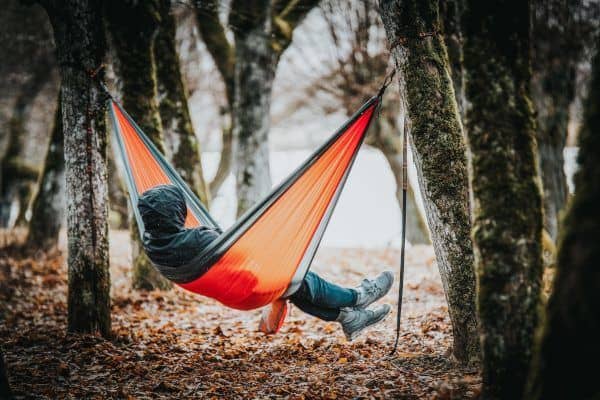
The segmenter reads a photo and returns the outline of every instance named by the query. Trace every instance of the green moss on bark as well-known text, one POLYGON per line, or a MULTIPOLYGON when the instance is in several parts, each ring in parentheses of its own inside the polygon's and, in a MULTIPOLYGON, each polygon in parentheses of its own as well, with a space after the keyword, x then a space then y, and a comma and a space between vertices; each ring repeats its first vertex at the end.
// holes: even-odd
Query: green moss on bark
POLYGON ((410 124, 410 138, 437 260, 448 303, 454 338, 453 352, 456 358, 464 362, 476 361, 479 357, 479 345, 475 301, 475 279, 470 231, 470 223, 466 150, 457 106, 448 67, 448 56, 441 36, 437 1, 400 1, 389 0, 380 2, 382 16, 399 74, 401 93, 410 124))
MULTIPOLYGON (((106 8, 106 17, 117 59, 117 74, 121 80, 122 88, 123 106, 162 153, 164 153, 162 126, 157 98, 156 68, 154 54, 155 39, 158 31, 158 26, 160 19, 158 0, 140 2, 132 1, 109 1, 106 8)), ((149 290, 153 288, 170 288, 170 282, 154 271, 152 264, 144 251, 137 232, 137 225, 131 217, 130 224, 133 258, 133 287, 149 290)))
MULTIPOLYGON (((597 209, 600 202, 600 106, 600 51, 594 58, 589 96, 586 103, 583 127, 579 137, 578 171, 575 177, 576 191, 563 222, 558 257, 558 268, 554 283, 554 290, 547 306, 547 316, 542 339, 533 369, 527 399, 600 399, 600 389, 597 383, 597 362, 600 357, 600 348, 597 343, 600 336, 600 271, 597 266, 600 259, 600 215, 597 209)), ((600 50, 600 39, 596 43, 600 50)))
MULTIPOLYGON (((103 26, 99 17, 101 13, 101 4, 95 1, 75 0, 54 1, 45 0, 41 2, 47 11, 53 28, 61 77, 61 110, 63 126, 67 204, 68 272, 69 287, 68 294, 68 316, 67 327, 69 332, 100 334, 105 337, 110 336, 110 283, 108 249, 106 147, 105 95, 86 71, 95 70, 103 62, 106 50, 103 26)), ((97 78, 103 79, 102 70, 97 78)))
POLYGON ((473 224, 473 235, 479 291, 478 305, 482 336, 483 364, 483 398, 519 399, 522 394, 531 357, 534 332, 538 319, 542 265, 541 253, 542 207, 538 173, 536 162, 535 118, 530 99, 530 61, 529 56, 530 34, 530 4, 519 0, 495 2, 491 5, 474 0, 468 2, 468 11, 465 28, 465 60, 467 97, 471 104, 467 114, 469 142, 472 156, 473 224))
POLYGON ((170 157, 176 170, 190 186, 204 204, 208 206, 210 201, 210 195, 204 179, 198 140, 195 136, 189 112, 186 92, 180 70, 180 64, 175 41, 176 30, 174 17, 170 13, 171 0, 159 0, 159 7, 161 23, 154 50, 156 60, 160 115, 166 143, 170 145, 170 157))

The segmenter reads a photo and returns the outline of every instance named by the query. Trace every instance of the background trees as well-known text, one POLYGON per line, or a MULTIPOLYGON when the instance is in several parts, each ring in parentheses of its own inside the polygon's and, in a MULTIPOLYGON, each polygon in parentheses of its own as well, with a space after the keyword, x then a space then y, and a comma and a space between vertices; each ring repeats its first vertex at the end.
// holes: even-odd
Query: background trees
MULTIPOLYGON (((282 1, 261 0, 257 1, 232 1, 228 18, 228 26, 233 31, 234 43, 228 41, 225 29, 219 19, 220 2, 213 0, 196 3, 199 28, 202 37, 225 83, 228 108, 232 110, 232 130, 235 143, 233 155, 238 203, 238 215, 240 215, 269 191, 271 187, 268 140, 272 86, 279 59, 291 42, 294 29, 314 6, 318 4, 318 0, 282 1)), ((228 137, 224 136, 223 142, 226 149, 228 137)), ((221 164, 219 170, 227 166, 221 164)), ((226 128, 224 135, 229 135, 226 128)))
POLYGON ((483 355, 483 396, 487 398, 518 398, 522 395, 532 352, 534 333, 538 320, 542 266, 541 254, 542 204, 535 154, 535 119, 530 97, 530 4, 522 1, 497 1, 492 5, 470 0, 465 21, 465 50, 466 94, 471 105, 467 112, 467 132, 471 152, 473 204, 473 240, 479 292, 478 303, 483 355))
POLYGON ((38 190, 32 208, 32 215, 27 238, 27 245, 30 249, 49 250, 56 247, 65 214, 65 186, 64 137, 61 108, 59 100, 53 128, 42 172, 38 190))
POLYGON ((578 156, 579 171, 575 177, 576 191, 562 226, 562 236, 558 256, 558 269, 554 284, 554 290, 547 306, 547 316, 538 355, 533 365, 532 378, 526 399, 594 398, 599 396, 600 390, 595 383, 594 369, 588 366, 594 364, 600 355, 597 339, 600 331, 600 321, 598 317, 600 276, 597 266, 600 255, 600 218, 596 209, 600 196, 600 164, 598 157, 600 146, 600 50, 594 58, 589 96, 585 105, 585 115, 579 141, 580 148, 578 156))

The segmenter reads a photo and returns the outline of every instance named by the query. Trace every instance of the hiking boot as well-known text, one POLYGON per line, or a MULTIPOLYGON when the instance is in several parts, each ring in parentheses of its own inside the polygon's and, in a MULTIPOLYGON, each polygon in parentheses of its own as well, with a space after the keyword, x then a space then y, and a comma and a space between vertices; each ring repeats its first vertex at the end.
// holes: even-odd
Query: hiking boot
POLYGON ((391 272, 385 271, 373 280, 364 279, 361 285, 355 289, 357 293, 357 302, 355 307, 363 309, 369 306, 369 305, 383 297, 392 287, 394 276, 391 272))
POLYGON ((348 341, 354 340, 364 329, 381 321, 388 315, 391 309, 390 305, 386 304, 377 307, 372 310, 368 309, 349 308, 345 308, 341 310, 337 320, 342 326, 343 331, 348 341))

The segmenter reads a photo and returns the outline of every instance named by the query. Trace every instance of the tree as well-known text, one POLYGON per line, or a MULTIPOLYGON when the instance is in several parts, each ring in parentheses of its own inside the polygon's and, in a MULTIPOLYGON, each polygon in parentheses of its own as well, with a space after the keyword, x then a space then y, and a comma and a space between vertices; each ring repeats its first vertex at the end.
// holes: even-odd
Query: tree
POLYGON ((600 331, 600 318, 598 312, 600 305, 600 272, 597 267, 600 256, 600 216, 596 210, 600 197, 600 159, 600 50, 594 58, 589 95, 585 106, 583 126, 579 138, 578 171, 575 177, 576 190, 561 228, 561 239, 558 254, 558 264, 553 293, 547 305, 543 335, 533 367, 529 390, 526 399, 591 399, 600 397, 600 389, 597 384, 594 366, 600 356, 600 350, 597 341, 600 331))
POLYGON ((522 395, 532 352, 533 337, 538 318, 542 264, 541 254, 542 208, 538 170, 536 165, 535 118, 530 99, 530 2, 515 0, 496 1, 491 3, 469 0, 465 21, 465 51, 466 93, 471 105, 467 112, 467 132, 471 151, 473 206, 473 239, 479 293, 478 306, 482 340, 483 366, 483 398, 514 399, 522 395))
MULTIPOLYGON (((87 0, 43 0, 42 4, 48 13, 53 29, 61 80, 61 111, 64 140, 67 211, 68 265, 69 288, 68 295, 68 331, 74 332, 98 333, 106 337, 110 335, 110 314, 107 203, 106 144, 105 108, 106 98, 93 76, 103 61, 105 53, 105 40, 101 17, 101 2, 87 0)), ((98 71, 98 78, 102 78, 102 71, 98 71)))
POLYGON ((182 177, 199 197, 202 202, 208 206, 210 201, 210 194, 204 179, 198 141, 194 133, 187 102, 187 94, 183 82, 175 40, 176 27, 174 18, 170 12, 171 0, 159 0, 160 26, 154 48, 156 64, 157 84, 159 103, 159 109, 167 150, 175 168, 182 177))
MULTIPOLYGON (((158 0, 141 2, 125 1, 112 1, 107 4, 106 11, 106 19, 116 56, 116 71, 122 85, 122 100, 123 106, 157 147, 164 154, 162 125, 157 97, 156 65, 154 54, 155 39, 158 33, 160 18, 158 0)), ((133 286, 138 289, 151 290, 156 288, 167 289, 171 287, 171 283, 161 275, 151 262, 145 253, 139 238, 137 222, 131 217, 130 226, 132 245, 133 273, 133 286)), ((130 208, 138 205, 130 204, 130 208)))
POLYGON ((64 142, 60 102, 59 101, 51 137, 37 194, 33 203, 32 214, 27 240, 27 248, 41 250, 49 250, 56 247, 60 230, 63 224, 64 212, 65 175, 64 166, 64 142))
POLYGON ((233 158, 235 166, 236 188, 238 199, 238 216, 244 212, 271 189, 268 141, 270 118, 271 89, 279 59, 291 42, 293 32, 309 11, 317 4, 318 0, 273 1, 267 0, 248 1, 236 0, 232 2, 229 17, 229 25, 233 31, 234 45, 230 44, 219 20, 218 2, 214 0, 197 2, 197 13, 201 35, 225 82, 229 105, 233 105, 232 119, 233 135, 235 142, 233 158))
POLYGON ((440 25, 437 1, 405 0, 380 0, 380 11, 391 49, 400 83, 401 106, 409 126, 411 146, 419 176, 420 189, 424 199, 428 222, 439 268, 448 303, 449 314, 452 322, 454 339, 453 352, 456 358, 463 362, 476 361, 479 356, 479 339, 477 325, 475 301, 475 281, 472 246, 470 235, 471 226, 470 222, 466 151, 460 119, 448 67, 448 59, 443 41, 439 34, 440 25))
POLYGON ((465 96, 464 79, 464 70, 463 63, 464 59, 463 48, 463 36, 461 24, 461 19, 464 13, 464 0, 442 0, 440 3, 440 10, 443 28, 444 41, 446 45, 454 91, 461 118, 464 121, 467 100, 465 96))
POLYGON ((33 70, 33 75, 24 86, 16 100, 9 123, 8 139, 9 143, 6 156, 2 160, 0 167, 2 174, 0 181, 2 185, 1 213, 3 226, 10 227, 11 223, 8 219, 10 207, 15 200, 18 205, 18 215, 11 219, 15 222, 24 222, 24 217, 34 186, 39 174, 38 167, 28 162, 24 149, 24 142, 26 138, 25 124, 32 110, 33 103, 36 97, 42 90, 50 78, 52 71, 48 69, 48 59, 38 59, 39 65, 33 70))
POLYGON ((35 188, 35 183, 39 173, 39 159, 31 150, 31 138, 41 135, 39 131, 26 129, 26 124, 42 114, 39 100, 47 97, 47 101, 51 104, 58 86, 51 27, 44 11, 41 7, 29 7, 16 0, 7 0, 3 5, 3 10, 0 14, 0 42, 4 43, 0 51, 0 74, 3 78, 0 84, 0 149, 6 150, 0 156, 0 226, 12 227, 16 224, 23 225, 30 198, 35 188))

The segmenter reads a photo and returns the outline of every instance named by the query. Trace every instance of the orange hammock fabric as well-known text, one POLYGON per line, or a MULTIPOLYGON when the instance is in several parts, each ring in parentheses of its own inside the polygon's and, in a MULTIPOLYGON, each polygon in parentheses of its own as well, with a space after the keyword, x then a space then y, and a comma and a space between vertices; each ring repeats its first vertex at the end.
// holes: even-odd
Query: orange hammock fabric
MULTIPOLYGON (((351 119, 288 178, 273 190, 265 199, 250 210, 235 224, 221 235, 209 249, 198 249, 199 254, 193 263, 178 270, 156 266, 168 277, 187 290, 213 298, 230 307, 243 310, 259 308, 291 294, 298 288, 311 263, 339 195, 380 100, 374 96, 351 119)), ((145 191, 157 185, 176 184, 184 189, 188 206, 188 214, 184 225, 189 228, 204 225, 220 229, 188 187, 119 104, 111 100, 110 107, 118 151, 125 169, 130 198, 137 212, 137 198, 145 191)), ((136 218, 143 234, 143 224, 136 211, 136 218)))

